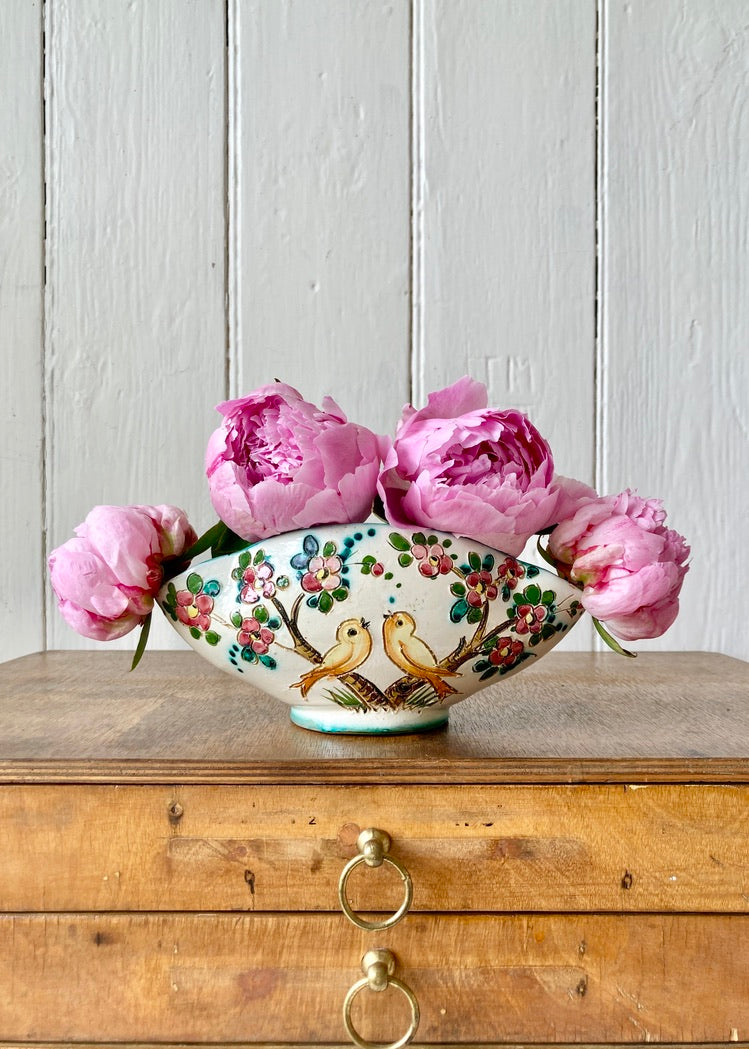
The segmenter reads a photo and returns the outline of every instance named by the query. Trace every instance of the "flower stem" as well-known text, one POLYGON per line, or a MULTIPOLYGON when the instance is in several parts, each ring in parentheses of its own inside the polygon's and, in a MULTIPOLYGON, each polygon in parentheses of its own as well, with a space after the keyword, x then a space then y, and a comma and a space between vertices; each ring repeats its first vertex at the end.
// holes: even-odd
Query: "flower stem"
POLYGON ((133 656, 130 671, 134 670, 139 663, 145 651, 150 631, 152 616, 150 612, 144 619, 141 627, 141 631, 137 646, 133 656))
POLYGON ((631 658, 636 658, 637 653, 624 649, 608 631, 603 626, 601 622, 594 617, 591 617, 595 628, 597 632, 608 646, 617 654, 631 658))

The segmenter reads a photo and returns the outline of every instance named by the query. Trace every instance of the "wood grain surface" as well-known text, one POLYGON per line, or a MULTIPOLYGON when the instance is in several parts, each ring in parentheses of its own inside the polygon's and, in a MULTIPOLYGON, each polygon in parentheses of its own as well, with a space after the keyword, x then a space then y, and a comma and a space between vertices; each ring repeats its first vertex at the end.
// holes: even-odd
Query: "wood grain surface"
POLYGON ((0 666, 0 779, 5 782, 328 783, 679 782, 749 782, 749 665, 708 653, 649 654, 631 662, 611 654, 550 653, 537 667, 460 703, 452 710, 449 727, 427 734, 389 738, 337 737, 304 730, 290 724, 286 707, 205 664, 195 653, 150 653, 135 673, 129 674, 127 653, 38 653, 0 666))
MULTIPOLYGON (((7 786, 0 790, 0 818, 4 857, 0 872, 0 907, 6 911, 108 911, 137 910, 340 911, 336 886, 345 863, 357 854, 356 839, 361 829, 374 826, 387 830, 393 841, 391 853, 407 867, 414 883, 413 911, 660 911, 749 913, 749 789, 723 785, 468 787, 287 787, 7 786)), ((349 878, 348 897, 357 911, 396 911, 403 897, 401 878, 387 862, 377 871, 362 865, 349 878)))
MULTIPOLYGON (((372 935, 358 932, 339 915, 64 915, 0 917, 0 1031, 6 1040, 213 1041, 345 1041, 340 1012, 345 991, 360 976, 360 958, 372 944, 372 935)), ((734 916, 557 916, 510 917, 415 915, 386 936, 398 962, 397 974, 415 990, 423 1014, 418 1038, 424 1041, 724 1041, 749 1029, 746 969, 749 962, 749 918, 734 916)), ((384 996, 358 995, 355 1022, 369 1038, 390 1039, 405 1029, 404 998, 388 990, 384 996)))

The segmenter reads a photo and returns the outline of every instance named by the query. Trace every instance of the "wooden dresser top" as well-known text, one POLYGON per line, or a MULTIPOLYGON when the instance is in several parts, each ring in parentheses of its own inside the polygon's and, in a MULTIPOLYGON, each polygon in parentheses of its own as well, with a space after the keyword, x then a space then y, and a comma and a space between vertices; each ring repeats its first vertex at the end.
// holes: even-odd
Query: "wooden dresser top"
POLYGON ((458 704, 451 712, 449 726, 420 735, 373 738, 316 734, 292 725, 284 705, 212 668, 193 653, 150 652, 136 671, 128 674, 129 652, 52 652, 28 656, 0 665, 0 782, 115 783, 438 783, 749 782, 749 663, 709 653, 642 654, 634 661, 609 654, 553 653, 533 668, 458 704))

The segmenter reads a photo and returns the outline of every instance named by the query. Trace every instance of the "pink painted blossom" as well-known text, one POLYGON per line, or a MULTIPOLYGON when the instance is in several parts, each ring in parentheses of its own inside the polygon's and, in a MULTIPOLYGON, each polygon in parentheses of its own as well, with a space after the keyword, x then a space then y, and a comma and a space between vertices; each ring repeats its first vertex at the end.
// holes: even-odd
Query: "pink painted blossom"
POLYGON ((275 638, 274 632, 263 625, 254 617, 249 617, 242 620, 241 627, 237 635, 238 642, 243 647, 248 646, 258 655, 263 655, 267 653, 275 638))
POLYGON ((212 501, 221 519, 240 536, 251 542, 290 530, 329 523, 344 523, 365 520, 371 511, 380 463, 380 439, 367 429, 350 422, 331 398, 324 398, 322 410, 304 400, 297 391, 281 382, 259 388, 244 397, 217 405, 224 421, 210 438, 206 454, 206 468, 212 501))
POLYGON ((176 614, 179 620, 188 627, 194 627, 204 632, 210 629, 211 622, 211 615, 214 605, 213 599, 208 595, 201 593, 194 595, 188 590, 181 590, 176 593, 176 614))
POLYGON ((450 557, 446 553, 442 545, 438 543, 428 545, 417 543, 411 546, 411 554, 418 563, 418 569, 421 574, 428 578, 447 574, 452 571, 453 563, 450 557))
POLYGON ((570 513, 582 499, 596 494, 586 485, 555 476, 553 458, 548 443, 525 415, 514 409, 501 411, 488 408, 486 386, 465 376, 450 387, 429 395, 427 406, 417 411, 410 405, 405 408, 394 440, 387 450, 378 485, 389 522, 405 529, 415 525, 457 533, 516 556, 521 552, 529 536, 557 522, 560 512, 570 513))
POLYGON ((323 590, 332 591, 341 586, 341 576, 342 560, 336 555, 325 557, 316 555, 309 560, 307 572, 302 576, 301 585, 304 590, 310 593, 315 593, 323 590))
POLYGON ((515 611, 516 618, 513 625, 515 632, 519 634, 525 634, 529 633, 534 634, 539 633, 546 618, 548 611, 547 607, 542 604, 535 606, 528 604, 518 605, 515 611))
POLYGON ((276 584, 273 579, 274 570, 271 564, 265 560, 256 565, 249 565, 242 574, 242 583, 240 591, 241 602, 252 604, 257 603, 261 597, 270 598, 274 596, 276 591, 276 584))
POLYGON ((498 638, 488 657, 489 661, 496 666, 510 667, 515 664, 524 650, 524 643, 508 636, 503 636, 498 638))
POLYGON ((498 589, 490 572, 483 570, 469 573, 466 577, 465 583, 467 588, 466 602, 472 607, 479 608, 488 602, 494 600, 498 594, 498 589))
POLYGON ((642 498, 629 489, 617 495, 588 500, 567 520, 561 522, 550 537, 549 550, 557 561, 568 567, 569 579, 583 585, 582 604, 594 617, 604 622, 610 631, 626 641, 660 636, 674 621, 678 612, 678 598, 687 568, 689 549, 682 535, 665 527, 666 513, 660 500, 642 498))
POLYGON ((171 558, 179 558, 197 538, 183 510, 172 506, 105 506, 93 507, 83 523, 75 529, 76 536, 54 550, 49 559, 50 578, 61 614, 78 633, 97 640, 109 640, 122 636, 141 623, 152 609, 155 596, 163 581, 163 562, 171 558))

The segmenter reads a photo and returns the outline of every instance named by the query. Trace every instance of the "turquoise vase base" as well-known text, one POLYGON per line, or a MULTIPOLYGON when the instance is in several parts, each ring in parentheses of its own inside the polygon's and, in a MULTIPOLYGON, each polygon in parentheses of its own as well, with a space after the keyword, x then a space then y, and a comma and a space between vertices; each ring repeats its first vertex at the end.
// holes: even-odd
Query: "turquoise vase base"
POLYGON ((321 707, 311 706, 294 706, 290 708, 290 720, 299 727, 319 732, 339 734, 376 735, 394 735, 429 731, 444 726, 448 720, 449 711, 444 709, 436 711, 425 709, 410 711, 350 711, 333 708, 329 710, 321 707))

